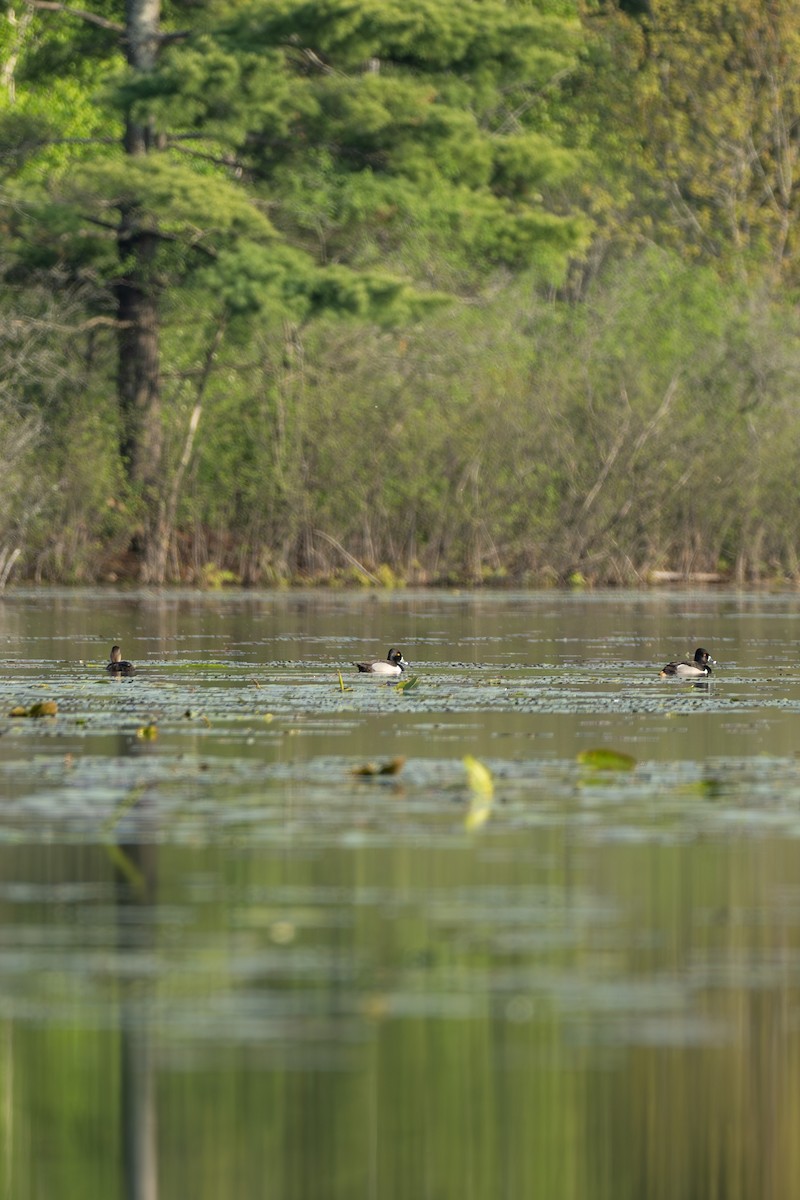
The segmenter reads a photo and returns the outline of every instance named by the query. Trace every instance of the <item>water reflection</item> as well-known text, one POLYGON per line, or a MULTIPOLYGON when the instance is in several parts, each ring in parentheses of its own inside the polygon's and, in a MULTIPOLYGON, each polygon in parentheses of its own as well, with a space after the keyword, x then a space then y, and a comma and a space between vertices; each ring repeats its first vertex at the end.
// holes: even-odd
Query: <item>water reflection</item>
POLYGON ((650 663, 657 670, 668 657, 692 651, 698 639, 709 644, 722 672, 733 665, 764 665, 788 638, 796 642, 800 597, 792 594, 660 593, 539 594, 517 593, 293 593, 81 592, 52 589, 46 593, 8 592, 0 601, 0 635, 6 639, 6 657, 17 654, 32 638, 46 661, 103 660, 114 640, 126 645, 134 661, 228 650, 261 660, 336 658, 347 665, 352 650, 382 652, 393 642, 402 643, 416 665, 433 662, 591 661, 596 654, 609 661, 650 663))
POLYGON ((118 949, 121 962, 133 964, 133 969, 124 970, 119 976, 120 1102, 121 1136, 126 1200, 158 1200, 157 1110, 155 1058, 151 1012, 155 980, 152 970, 136 969, 136 963, 150 964, 156 947, 154 908, 156 901, 158 845, 152 838, 152 819, 147 817, 148 801, 146 796, 137 796, 121 817, 115 840, 108 845, 112 853, 118 928, 118 949))
POLYGON ((50 869, 35 882, 45 859, 27 849, 4 887, 4 995, 15 976, 8 949, 16 944, 18 982, 40 1008, 19 1007, 5 1025, 3 1081, 12 1122, 5 1131, 9 1196, 87 1194, 104 1177, 104 1196, 168 1196, 277 1195, 294 1200, 325 1196, 496 1195, 499 1178, 508 1194, 599 1197, 684 1195, 712 1174, 741 1182, 741 1196, 791 1195, 798 1053, 796 1021, 800 972, 798 850, 767 839, 684 843, 595 843, 574 808, 557 827, 435 850, 341 848, 311 855, 155 847, 150 816, 142 809, 145 843, 132 841, 139 812, 130 810, 134 825, 119 841, 130 861, 123 870, 66 850, 50 857, 50 869), (109 881, 113 886, 117 957, 110 977, 102 964, 109 881), (62 1186, 63 1150, 72 1141, 73 1169, 84 1190, 62 1186), (118 1001, 98 1006, 98 990, 113 981, 118 1001), (47 1113, 47 1139, 34 1133, 47 1113), (107 1054, 116 1042, 119 1070, 107 1054))
POLYGON ((283 1200, 549 1196, 557 1200, 789 1197, 796 1191, 800 977, 800 771, 796 755, 800 676, 795 657, 798 597, 330 596, 104 597, 63 594, 3 599, 9 652, 0 666, 0 692, 15 703, 54 694, 60 716, 47 724, 0 719, 0 1180, 9 1198, 279 1197, 283 1200), (422 666, 418 694, 338 685, 338 664, 397 642, 422 666), (663 686, 655 676, 667 656, 708 643, 721 663, 707 689, 663 686), (469 831, 463 754, 480 754, 495 775, 491 816, 469 831), (609 745, 636 758, 633 770, 591 776, 576 760, 580 750, 609 745), (143 672, 122 689, 104 679, 105 652, 117 637, 143 672), (406 758, 397 780, 363 779, 354 766, 406 758), (145 721, 159 728, 154 742, 136 736, 145 721))

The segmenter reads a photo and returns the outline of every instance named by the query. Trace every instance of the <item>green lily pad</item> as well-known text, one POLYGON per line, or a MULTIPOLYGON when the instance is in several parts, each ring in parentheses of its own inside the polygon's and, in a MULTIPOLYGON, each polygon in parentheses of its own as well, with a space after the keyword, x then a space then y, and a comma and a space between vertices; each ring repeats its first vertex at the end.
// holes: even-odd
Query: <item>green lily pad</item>
POLYGON ((579 763, 593 770, 616 771, 628 771, 634 769, 636 765, 636 758, 628 754, 605 748, 596 748, 579 752, 577 758, 579 763))

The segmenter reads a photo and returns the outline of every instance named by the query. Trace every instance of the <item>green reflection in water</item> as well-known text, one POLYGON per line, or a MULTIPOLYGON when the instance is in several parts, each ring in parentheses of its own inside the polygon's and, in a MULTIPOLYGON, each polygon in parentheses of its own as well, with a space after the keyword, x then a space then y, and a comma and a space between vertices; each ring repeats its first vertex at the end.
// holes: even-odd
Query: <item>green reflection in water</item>
POLYGON ((798 597, 434 597, 104 597, 67 593, 2 600, 0 694, 30 701, 45 692, 59 699, 57 722, 0 725, 0 1187, 12 1198, 268 1197, 277 1200, 507 1198, 783 1200, 798 1191, 798 1001, 800 997, 800 773, 795 755, 800 683, 796 654, 798 597), (421 672, 414 694, 337 687, 341 663, 396 642, 421 672), (653 669, 696 644, 708 644, 721 663, 712 691, 698 693, 657 682, 653 669), (133 685, 114 688, 78 662, 120 637, 143 671, 133 685), (469 834, 463 755, 484 757, 496 782, 490 817, 469 834), (636 757, 635 769, 596 781, 577 762, 580 751, 606 745, 636 757), (396 780, 357 779, 352 768, 401 755, 408 761, 396 780), (136 726, 155 719, 159 741, 137 743, 136 726))
POLYGON ((699 1178, 710 1196, 790 1195, 795 1161, 799 898, 796 846, 774 841, 611 845, 600 850, 567 820, 562 827, 455 849, 331 849, 303 856, 150 846, 154 895, 144 904, 123 898, 102 850, 20 848, 2 851, 5 1002, 3 1053, 5 1174, 12 1196, 123 1194, 125 1137, 157 1154, 161 1195, 318 1197, 441 1195, 664 1196, 692 1194, 699 1178))

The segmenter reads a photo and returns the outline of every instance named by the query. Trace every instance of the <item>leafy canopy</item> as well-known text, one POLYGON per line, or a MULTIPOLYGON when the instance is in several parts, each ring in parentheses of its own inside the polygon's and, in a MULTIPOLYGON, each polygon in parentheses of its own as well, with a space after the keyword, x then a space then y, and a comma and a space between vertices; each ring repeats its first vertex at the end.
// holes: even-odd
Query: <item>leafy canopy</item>
MULTIPOLYGON (((0 129, 17 262, 68 275, 91 267, 111 286, 119 274, 113 230, 132 215, 157 240, 151 282, 162 289, 177 287, 198 271, 234 311, 274 310, 278 292, 296 315, 301 295, 309 314, 328 303, 347 312, 390 314, 393 297, 402 316, 409 314, 415 278, 421 305, 443 284, 474 288, 497 268, 531 268, 549 283, 562 279, 569 259, 586 242, 586 225, 563 204, 562 189, 578 163, 543 130, 541 96, 575 63, 581 41, 577 22, 538 7, 493 0, 423 0, 411 7, 396 0, 257 0, 245 5, 172 5, 166 12, 182 36, 166 39, 153 72, 130 71, 113 33, 46 13, 34 17, 35 35, 19 64, 18 101, 0 113, 0 129), (150 151, 136 160, 124 153, 120 137, 128 119, 152 130, 150 151), (39 99, 54 66, 63 66, 48 106, 39 99)), ((114 6, 101 4, 98 9, 111 20, 114 6)))

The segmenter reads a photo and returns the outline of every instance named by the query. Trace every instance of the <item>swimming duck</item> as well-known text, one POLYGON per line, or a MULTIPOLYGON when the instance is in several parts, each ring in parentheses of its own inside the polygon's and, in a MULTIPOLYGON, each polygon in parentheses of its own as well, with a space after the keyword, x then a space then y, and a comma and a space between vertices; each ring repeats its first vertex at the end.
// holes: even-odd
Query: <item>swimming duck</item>
POLYGON ((697 648, 694 655, 694 659, 668 663, 660 672, 660 677, 675 676, 687 678, 708 677, 712 672, 709 664, 715 662, 704 648, 697 648))
POLYGON ((369 662, 354 662, 360 672, 376 674, 386 676, 399 676, 409 664, 404 659, 401 651, 393 648, 388 651, 386 660, 380 660, 369 662))
POLYGON ((135 670, 134 666, 131 662, 121 659, 121 651, 119 645, 115 645, 111 647, 110 660, 106 668, 109 673, 113 676, 118 676, 129 677, 135 675, 135 670))

